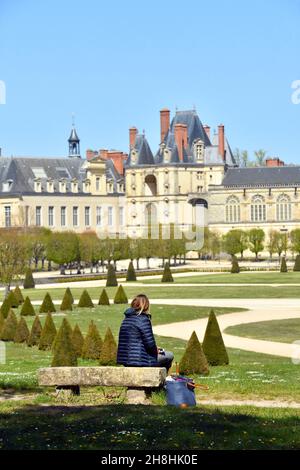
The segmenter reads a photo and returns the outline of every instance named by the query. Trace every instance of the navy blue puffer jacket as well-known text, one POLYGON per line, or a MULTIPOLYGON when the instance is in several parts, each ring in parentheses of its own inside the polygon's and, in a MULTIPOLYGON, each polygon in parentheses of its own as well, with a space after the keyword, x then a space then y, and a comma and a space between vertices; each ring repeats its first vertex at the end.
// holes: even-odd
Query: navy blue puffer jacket
POLYGON ((121 325, 119 336, 117 359, 117 363, 126 366, 137 366, 144 367, 157 366, 157 348, 152 329, 151 321, 148 315, 143 313, 139 314, 134 308, 129 308, 124 312, 125 318, 121 325))

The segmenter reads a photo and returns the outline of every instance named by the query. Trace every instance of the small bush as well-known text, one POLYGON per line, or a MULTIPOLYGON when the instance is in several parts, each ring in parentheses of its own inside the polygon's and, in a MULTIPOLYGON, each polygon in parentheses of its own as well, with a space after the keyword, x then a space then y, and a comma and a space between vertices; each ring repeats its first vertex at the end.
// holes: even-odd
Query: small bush
POLYGON ((24 289, 28 289, 35 288, 35 284, 31 269, 29 267, 26 271, 25 276, 24 283, 23 285, 24 289))
POLYGON ((174 282, 174 281, 170 267, 168 262, 166 262, 164 266, 164 270, 163 275, 161 281, 162 282, 168 283, 170 282, 174 282))
POLYGON ((51 348, 57 332, 56 329, 51 313, 48 313, 46 317, 45 323, 42 329, 41 335, 39 343, 39 346, 38 346, 40 350, 50 350, 51 348))
POLYGON ((68 287, 67 286, 65 293, 65 294, 69 296, 71 303, 74 304, 74 298, 72 294, 71 289, 68 287))
POLYGON ((118 286, 118 284, 114 267, 111 263, 108 264, 107 275, 106 286, 109 287, 113 287, 118 286))
POLYGON ((114 303, 117 304, 126 304, 128 303, 128 299, 124 290, 123 286, 121 284, 118 288, 114 298, 114 303))
POLYGON ((73 310, 71 297, 70 296, 66 289, 62 302, 61 301, 60 310, 63 311, 71 311, 73 310))
POLYGON ((87 290, 84 290, 81 295, 78 305, 78 307, 85 308, 93 308, 94 306, 94 305, 90 296, 87 290))
POLYGON ((100 296, 99 300, 98 305, 110 305, 110 303, 109 298, 107 294, 106 289, 103 289, 100 296))
POLYGON ((136 278, 136 276, 135 270, 133 264, 133 263, 131 260, 128 266, 126 277, 126 281, 129 282, 138 280, 136 278))
POLYGON ((293 269, 293 271, 300 271, 300 255, 299 253, 296 257, 293 269))
POLYGON ((11 308, 2 328, 1 335, 1 340, 4 341, 14 341, 14 339, 16 332, 18 324, 17 318, 13 310, 11 308))
POLYGON ((19 306, 19 301, 16 297, 14 293, 14 291, 10 291, 7 297, 8 300, 10 304, 11 308, 18 308, 19 306))
POLYGON ((94 359, 99 360, 103 343, 97 328, 93 321, 91 321, 89 325, 88 332, 85 338, 82 350, 82 357, 86 359, 94 359))
POLYGON ((20 314, 22 315, 20 316, 34 316, 35 314, 35 310, 28 296, 27 296, 22 306, 20 314))
POLYGON ((6 297, 3 302, 1 306, 0 310, 4 318, 5 319, 6 319, 8 315, 11 308, 10 299, 7 297, 6 297))
POLYGON ((286 261, 286 260, 284 256, 281 258, 280 271, 280 272, 284 273, 288 272, 286 261))
POLYGON ((238 258, 237 260, 236 256, 232 256, 232 260, 231 273, 239 273, 240 271, 239 263, 238 262, 238 258))
POLYGON ((40 307, 39 312, 42 313, 52 313, 56 312, 56 310, 51 297, 49 293, 46 293, 43 301, 40 307))
POLYGON ((213 310, 211 310, 208 321, 202 346, 203 350, 209 364, 213 366, 221 365, 225 365, 229 364, 229 360, 227 352, 220 329, 218 323, 216 316, 213 310))
POLYGON ((194 331, 191 336, 188 342, 183 356, 179 364, 179 370, 181 374, 185 374, 187 375, 192 374, 196 374, 209 375, 209 368, 207 360, 200 343, 195 331, 194 331))
POLYGON ((17 285, 14 290, 14 292, 13 290, 16 299, 18 300, 20 306, 24 301, 24 298, 22 293, 20 287, 17 285))
POLYGON ((74 346, 72 342, 72 330, 68 320, 64 318, 60 327, 57 334, 53 344, 53 357, 51 367, 77 366, 77 358, 74 346))
POLYGON ((33 323, 27 343, 28 346, 31 347, 36 346, 39 344, 42 330, 42 326, 38 315, 36 315, 33 323))
POLYGON ((82 353, 84 341, 84 338, 80 329, 78 325, 76 324, 73 331, 72 336, 72 342, 75 349, 76 354, 77 358, 82 357, 82 353))
POLYGON ((110 328, 108 328, 106 332, 104 340, 101 351, 99 363, 104 366, 112 365, 116 365, 117 355, 117 345, 110 328))
POLYGON ((16 332, 14 338, 14 342, 17 343, 27 343, 30 333, 25 319, 21 316, 17 326, 16 332))

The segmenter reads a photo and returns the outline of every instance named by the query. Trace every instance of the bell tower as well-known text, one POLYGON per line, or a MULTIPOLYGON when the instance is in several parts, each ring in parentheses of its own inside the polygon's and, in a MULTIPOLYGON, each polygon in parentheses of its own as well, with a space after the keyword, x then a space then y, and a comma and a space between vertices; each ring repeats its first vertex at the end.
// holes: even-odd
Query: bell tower
POLYGON ((73 117, 72 124, 72 128, 70 136, 68 140, 69 148, 69 157, 72 158, 74 157, 81 158, 80 151, 80 140, 77 134, 74 123, 74 119, 73 117))

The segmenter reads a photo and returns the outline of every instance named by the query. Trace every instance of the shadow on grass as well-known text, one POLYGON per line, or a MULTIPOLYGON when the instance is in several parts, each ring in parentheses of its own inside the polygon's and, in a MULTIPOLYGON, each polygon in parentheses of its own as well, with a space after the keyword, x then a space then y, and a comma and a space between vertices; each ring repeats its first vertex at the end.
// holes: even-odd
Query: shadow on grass
POLYGON ((90 406, 48 406, 26 405, 21 407, 16 406, 0 413, 0 449, 53 449, 118 450, 201 449, 294 449, 300 446, 299 410, 260 410, 252 408, 228 408, 220 410, 213 408, 199 408, 180 409, 164 406, 140 406, 118 405, 90 406))

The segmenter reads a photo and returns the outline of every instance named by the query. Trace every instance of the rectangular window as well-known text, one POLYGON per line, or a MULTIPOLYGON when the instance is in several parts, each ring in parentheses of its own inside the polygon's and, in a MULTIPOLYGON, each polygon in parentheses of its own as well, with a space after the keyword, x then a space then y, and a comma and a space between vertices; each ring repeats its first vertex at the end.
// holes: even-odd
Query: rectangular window
POLYGON ((96 191, 98 192, 100 189, 100 179, 98 176, 96 179, 96 191))
POLYGON ((120 207, 119 210, 119 222, 120 226, 124 226, 124 207, 120 207))
POLYGON ((109 206, 111 207, 108 207, 108 226, 110 226, 110 228, 113 224, 113 207, 109 206))
POLYGON ((54 225, 54 208, 53 206, 49 206, 48 211, 48 223, 49 227, 53 227, 54 225))
POLYGON ((61 208, 61 226, 64 227, 66 226, 66 208, 67 207, 63 206, 61 208))
POLYGON ((90 226, 90 207, 85 207, 85 226, 90 226))
POLYGON ((41 206, 37 206, 36 208, 35 221, 36 226, 40 226, 42 225, 41 220, 41 206))
POLYGON ((96 224, 97 226, 101 226, 102 222, 102 208, 99 206, 97 206, 96 211, 96 224))
POLYGON ((11 225, 11 207, 9 206, 5 206, 5 227, 10 227, 11 225))
POLYGON ((78 208, 79 207, 75 206, 73 208, 73 226, 77 227, 78 225, 78 208))

